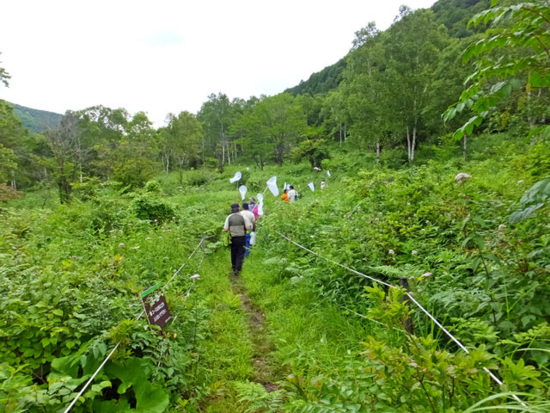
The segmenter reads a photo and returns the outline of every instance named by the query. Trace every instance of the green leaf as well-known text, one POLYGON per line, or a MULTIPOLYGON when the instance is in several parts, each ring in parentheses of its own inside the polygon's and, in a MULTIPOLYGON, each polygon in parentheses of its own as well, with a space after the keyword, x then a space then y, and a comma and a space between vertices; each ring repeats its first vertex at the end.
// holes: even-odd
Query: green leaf
POLYGON ((102 381, 102 382, 98 384, 94 384, 92 387, 92 390, 96 392, 99 392, 105 388, 110 388, 112 385, 110 381, 102 381))
POLYGON ((546 87, 550 87, 550 74, 548 73, 543 73, 536 71, 537 72, 532 72, 529 77, 529 82, 533 87, 537 88, 546 87))
POLYGON ((54 314, 58 316, 63 316, 63 311, 60 309, 55 309, 51 312, 54 314))
POLYGON ((79 367, 78 360, 81 357, 78 355, 72 355, 70 356, 54 359, 51 364, 52 372, 48 376, 48 378, 58 378, 66 376, 77 378, 78 376, 79 367))
POLYGON ((119 394, 122 394, 131 386, 142 381, 146 381, 150 374, 150 369, 146 360, 140 359, 135 357, 124 361, 123 363, 108 363, 105 368, 106 373, 110 376, 113 376, 121 380, 122 382, 118 389, 119 394))
POLYGON ((147 413, 162 413, 169 404, 169 396, 163 389, 156 385, 151 384, 149 381, 141 381, 134 386, 137 403, 136 406, 136 412, 147 413))
POLYGON ((544 206, 544 204, 543 203, 539 203, 531 206, 527 208, 518 210, 511 214, 509 218, 509 220, 510 224, 514 224, 527 218, 534 212, 538 209, 544 206))
POLYGON ((93 403, 93 411, 97 413, 115 413, 131 411, 131 407, 128 401, 124 398, 120 398, 119 400, 102 401, 96 398, 93 403))
POLYGON ((521 205, 528 205, 532 203, 538 202, 542 202, 550 198, 550 177, 548 177, 534 184, 530 189, 525 192, 520 201, 521 205))

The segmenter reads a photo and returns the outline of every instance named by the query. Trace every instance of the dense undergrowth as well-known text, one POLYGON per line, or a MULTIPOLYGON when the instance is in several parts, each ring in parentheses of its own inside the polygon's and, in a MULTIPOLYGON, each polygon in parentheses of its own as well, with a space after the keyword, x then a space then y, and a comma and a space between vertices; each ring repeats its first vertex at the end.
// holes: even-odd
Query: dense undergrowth
MULTIPOLYGON (((413 320, 416 336, 372 334, 365 338, 364 360, 348 371, 324 380, 325 388, 307 373, 299 393, 306 407, 303 411, 355 411, 346 405, 365 406, 377 411, 460 411, 497 392, 527 392, 547 399, 550 382, 548 359, 550 340, 548 266, 549 258, 548 207, 544 202, 543 187, 527 190, 550 173, 546 144, 528 146, 506 142, 471 161, 450 157, 403 169, 369 168, 343 178, 320 193, 307 194, 297 205, 279 205, 268 218, 259 243, 269 245, 270 254, 278 255, 265 261, 278 276, 287 279, 286 284, 303 283, 320 298, 384 324, 392 331, 400 327, 409 314, 413 320), (315 256, 283 240, 275 231, 279 231, 301 244, 326 257, 388 283, 399 285, 399 278, 407 278, 413 295, 471 350, 468 357, 417 308, 408 309, 401 301, 402 292, 396 289, 387 290, 315 256), (500 388, 481 370, 485 367, 493 371, 505 382, 500 388), (468 173, 471 178, 456 182, 457 173, 468 173), (528 210, 527 203, 541 208, 528 210), (526 219, 518 220, 518 209, 526 219), (364 380, 354 380, 359 374, 364 380)), ((486 403, 498 405, 502 400, 495 399, 486 403)))
POLYGON ((33 208, 31 196, 26 207, 2 209, 0 233, 2 312, 0 358, 1 371, 0 402, 3 411, 57 411, 66 406, 103 360, 114 344, 120 342, 121 346, 77 404, 74 410, 121 411, 134 407, 139 411, 163 411, 170 404, 179 402, 194 390, 187 372, 199 358, 197 347, 208 316, 194 297, 195 284, 188 278, 200 269, 201 255, 212 253, 211 246, 187 260, 204 233, 210 240, 223 216, 223 209, 215 209, 217 204, 224 205, 227 194, 212 194, 209 198, 211 212, 204 211, 204 197, 174 193, 167 202, 154 184, 149 187, 150 192, 124 194, 120 191, 98 185, 93 192, 67 206, 58 206, 54 210, 33 208), (188 264, 165 290, 174 320, 162 334, 142 319, 136 320, 143 307, 138 292, 158 283, 165 284, 183 263, 188 264))
MULTIPOLYGON (((72 204, 60 206, 44 191, 29 192, 23 199, 12 200, 0 213, 0 309, 0 404, 6 412, 60 411, 66 406, 117 342, 122 344, 75 407, 75 411, 281 411, 459 412, 496 393, 517 392, 533 408, 548 399, 550 346, 548 264, 550 257, 546 187, 530 188, 550 174, 550 149, 546 143, 528 145, 496 135, 472 140, 467 161, 445 144, 419 151, 416 165, 406 166, 389 151, 383 154, 381 166, 372 159, 339 151, 322 165, 332 173, 331 179, 303 164, 247 170, 244 165, 227 168, 223 174, 202 170, 159 176, 142 190, 132 192, 116 183, 83 182, 72 204), (274 351, 268 356, 282 389, 271 397, 251 382, 253 351, 238 297, 231 292, 227 279, 228 258, 217 238, 229 204, 239 200, 237 185, 227 181, 239 169, 251 196, 265 189, 265 181, 272 175, 299 188, 301 200, 290 206, 266 193, 266 215, 261 219, 256 250, 247 262, 243 278, 253 300, 263 309, 274 351), (415 297, 472 351, 467 356, 418 310, 401 304, 402 291, 373 286, 372 282, 305 252, 281 238, 276 230, 330 259, 396 286, 405 276, 415 297), (165 292, 174 319, 162 334, 143 319, 135 320, 142 308, 138 293, 151 285, 167 282, 184 261, 187 265, 165 292), (207 249, 186 260, 204 233, 208 240, 207 249), (402 321, 411 316, 416 335, 408 338, 402 331, 402 321), (326 190, 309 191, 307 182, 328 181, 326 190), (483 370, 483 366, 495 372, 505 384, 497 386, 483 370), (459 172, 472 175, 461 183, 454 179, 459 172), (194 283, 189 277, 198 272, 202 279, 194 283)), ((485 401, 483 405, 503 406, 506 396, 485 401)))

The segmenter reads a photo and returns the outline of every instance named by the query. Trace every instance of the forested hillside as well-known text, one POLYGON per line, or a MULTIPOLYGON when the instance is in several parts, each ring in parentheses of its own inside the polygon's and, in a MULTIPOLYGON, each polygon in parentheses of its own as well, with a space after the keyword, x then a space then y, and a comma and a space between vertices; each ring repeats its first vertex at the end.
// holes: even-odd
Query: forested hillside
POLYGON ((346 66, 346 59, 342 59, 335 64, 325 68, 319 72, 312 74, 308 80, 304 81, 302 80, 299 85, 285 90, 286 93, 290 93, 294 96, 299 95, 308 94, 312 95, 326 93, 335 88, 341 83, 341 75, 346 66))
MULTIPOLYGON (((489 7, 490 0, 439 0, 430 8, 434 13, 434 22, 445 25, 451 37, 462 38, 468 37, 472 35, 476 32, 475 28, 467 27, 468 20, 474 15, 489 7)), ((325 68, 319 72, 312 74, 308 80, 299 82, 300 84, 284 91, 294 96, 305 94, 313 95, 326 93, 336 88, 343 81, 342 73, 346 66, 346 61, 352 57, 350 56, 334 64, 325 68)), ((358 44, 354 42, 354 47, 351 51, 351 55, 358 44)), ((355 34, 359 37, 362 33, 358 32, 355 34)))
POLYGON ((61 121, 62 115, 57 113, 34 109, 11 103, 14 108, 14 114, 31 133, 41 133, 48 129, 54 129, 58 128, 61 121))
MULTIPOLYGON (((212 92, 196 114, 186 111, 168 114, 164 125, 156 129, 145 113, 101 106, 66 111, 57 127, 31 134, 9 103, 0 102, 0 412, 254 412, 469 413, 485 411, 550 412, 550 10, 546 0, 496 2, 441 0, 431 10, 400 8, 393 25, 381 32, 373 21, 357 31, 350 54, 299 92, 243 99, 212 92), (231 205, 252 198, 258 203, 255 239, 242 271, 231 271, 230 250, 245 240, 234 234, 231 248, 222 229, 231 205), (152 302, 161 302, 167 325, 156 323, 152 302), (281 193, 291 184, 298 193, 286 203, 281 193)), ((9 83, 10 75, 0 67, 0 82, 9 83)))

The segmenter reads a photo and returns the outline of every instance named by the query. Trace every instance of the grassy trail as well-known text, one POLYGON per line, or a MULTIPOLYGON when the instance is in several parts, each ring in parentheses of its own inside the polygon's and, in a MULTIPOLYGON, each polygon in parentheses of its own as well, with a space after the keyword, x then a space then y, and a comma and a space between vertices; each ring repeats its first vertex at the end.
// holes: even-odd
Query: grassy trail
POLYGON ((230 267, 229 252, 224 249, 210 256, 205 260, 201 270, 201 283, 198 293, 205 298, 210 313, 205 340, 201 351, 201 358, 196 379, 198 392, 204 395, 200 410, 210 412, 241 412, 250 411, 250 396, 254 399, 261 398, 264 393, 275 391, 279 388, 275 383, 268 355, 272 349, 264 328, 264 315, 248 297, 242 278, 230 275, 230 267), (240 400, 243 396, 248 400, 240 400))
POLYGON ((208 351, 201 363, 202 371, 211 371, 209 397, 203 411, 214 412, 270 412, 289 411, 308 402, 304 392, 308 386, 318 387, 322 383, 328 383, 331 377, 340 376, 361 357, 361 343, 377 326, 345 314, 342 310, 319 298, 303 283, 293 281, 269 265, 265 265, 266 260, 278 259, 271 256, 268 246, 258 246, 245 262, 241 278, 230 276, 229 251, 223 250, 210 257, 203 272, 209 277, 208 284, 216 293, 212 304, 216 309, 211 322, 212 334, 207 342, 208 351))
POLYGON ((248 318, 250 336, 252 340, 254 352, 253 359, 253 382, 261 384, 268 393, 278 390, 279 386, 273 382, 275 378, 272 366, 270 364, 270 354, 273 350, 273 346, 267 335, 265 324, 265 314, 251 300, 247 293, 246 287, 241 277, 230 275, 229 278, 233 292, 240 297, 242 311, 244 311, 248 318))

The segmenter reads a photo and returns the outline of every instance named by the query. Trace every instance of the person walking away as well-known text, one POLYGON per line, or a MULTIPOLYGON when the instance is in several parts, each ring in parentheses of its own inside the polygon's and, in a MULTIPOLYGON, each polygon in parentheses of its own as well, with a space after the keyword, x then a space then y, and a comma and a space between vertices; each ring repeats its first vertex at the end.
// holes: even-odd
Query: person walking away
POLYGON ((288 189, 284 189, 284 191, 281 197, 284 202, 288 203, 290 202, 289 200, 288 193, 288 189))
POLYGON ((290 185, 290 191, 288 191, 288 196, 290 204, 291 203, 298 200, 299 195, 297 191, 295 190, 293 185, 290 185))
POLYGON ((251 225, 245 217, 239 213, 239 205, 235 203, 231 205, 231 214, 226 218, 223 231, 230 231, 231 241, 231 258, 233 274, 237 276, 241 272, 245 253, 246 236, 247 230, 251 229, 251 225))
MULTIPOLYGON (((254 232, 256 231, 256 226, 254 214, 249 210, 249 204, 245 202, 243 202, 242 207, 243 210, 240 212, 246 220, 252 224, 252 228, 251 231, 254 232)), ((250 240, 251 234, 247 231, 246 236, 245 253, 244 258, 248 257, 250 253, 250 247, 251 249, 250 240)))
POLYGON ((254 215, 255 221, 257 221, 259 217, 259 207, 255 202, 255 198, 251 197, 250 200, 249 205, 249 209, 254 215))

